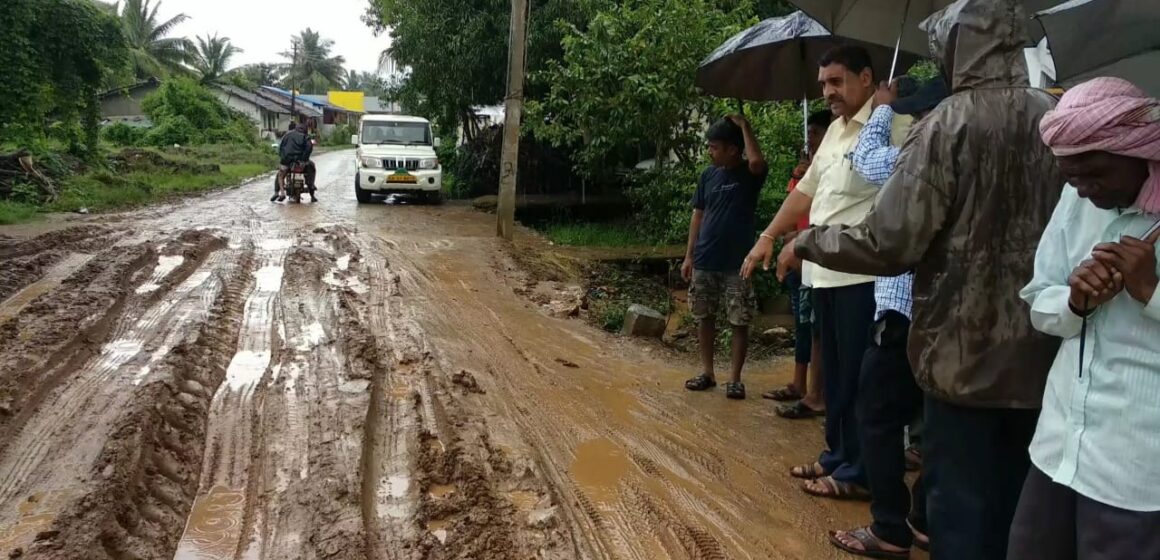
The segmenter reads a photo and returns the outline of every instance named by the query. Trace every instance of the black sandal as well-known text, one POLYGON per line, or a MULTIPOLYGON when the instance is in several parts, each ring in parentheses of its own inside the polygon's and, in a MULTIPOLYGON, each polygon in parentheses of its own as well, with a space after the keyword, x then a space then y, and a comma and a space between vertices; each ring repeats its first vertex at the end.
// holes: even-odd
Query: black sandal
POLYGON ((746 393, 744 384, 740 382, 730 382, 725 385, 726 398, 737 400, 742 400, 746 398, 746 393))
POLYGON ((791 419, 805 419, 824 416, 826 411, 812 409, 801 401, 794 403, 795 404, 778 406, 775 413, 782 418, 791 419))
POLYGON ((847 545, 838 538, 838 531, 829 531, 829 540, 833 546, 850 554, 869 558, 884 559, 893 559, 904 560, 910 558, 910 550, 898 551, 888 551, 883 548, 883 541, 871 533, 869 527, 855 529, 844 533, 858 541, 862 548, 858 549, 847 545))
POLYGON ((700 374, 686 381, 685 386, 686 389, 692 391, 703 391, 714 388, 717 384, 715 379, 704 374, 700 374))

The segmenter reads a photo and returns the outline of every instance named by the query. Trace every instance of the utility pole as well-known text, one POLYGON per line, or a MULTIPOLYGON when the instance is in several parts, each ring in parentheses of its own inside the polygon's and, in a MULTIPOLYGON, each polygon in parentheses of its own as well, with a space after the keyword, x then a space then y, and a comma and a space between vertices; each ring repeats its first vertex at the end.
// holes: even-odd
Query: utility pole
POLYGON ((505 118, 497 215, 497 234, 507 240, 511 240, 513 236, 515 211, 521 117, 523 104, 526 49, 526 28, 528 16, 528 0, 511 0, 511 17, 509 37, 509 58, 507 92, 505 99, 505 118))
POLYGON ((291 94, 290 118, 292 122, 296 122, 296 116, 295 112, 296 102, 296 96, 294 78, 295 67, 298 63, 297 55, 298 47, 297 39, 292 42, 292 62, 288 78, 291 94))

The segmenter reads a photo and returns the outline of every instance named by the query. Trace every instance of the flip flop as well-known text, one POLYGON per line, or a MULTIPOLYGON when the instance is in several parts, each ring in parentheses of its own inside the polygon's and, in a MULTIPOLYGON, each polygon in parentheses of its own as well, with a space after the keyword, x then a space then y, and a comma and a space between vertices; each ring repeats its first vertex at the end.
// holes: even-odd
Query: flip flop
POLYGON ((686 381, 685 386, 686 389, 692 391, 704 391, 716 387, 717 383, 714 379, 704 374, 700 374, 686 381))
POLYGON ((799 401, 793 404, 778 406, 775 411, 778 416, 789 419, 805 419, 824 416, 826 411, 814 410, 803 403, 803 401, 799 401))
POLYGON ((914 536, 914 546, 921 550, 929 552, 930 548, 930 541, 928 535, 916 529, 913 523, 908 518, 907 524, 914 536))
POLYGON ((831 544, 847 553, 864 557, 891 560, 895 559, 904 560, 910 557, 910 550, 900 551, 889 551, 882 549, 882 540, 872 534, 867 526, 845 532, 855 539, 862 545, 862 549, 857 549, 847 545, 837 538, 837 531, 829 531, 829 539, 831 544))
POLYGON ((734 400, 744 400, 746 397, 746 392, 744 384, 740 382, 730 382, 725 385, 726 398, 734 400))
POLYGON ((796 388, 791 385, 786 385, 785 387, 781 387, 762 393, 762 398, 772 400, 785 402, 786 401, 793 401, 802 399, 804 396, 796 388))
POLYGON ((859 486, 849 483, 836 480, 831 476, 825 476, 803 484, 802 488, 804 492, 813 496, 843 501, 870 501, 871 495, 868 490, 859 486), (824 485, 827 491, 819 491, 814 489, 810 486, 810 482, 818 483, 824 485))
POLYGON ((795 467, 790 470, 791 477, 807 480, 814 480, 828 475, 820 464, 816 462, 814 463, 795 467))

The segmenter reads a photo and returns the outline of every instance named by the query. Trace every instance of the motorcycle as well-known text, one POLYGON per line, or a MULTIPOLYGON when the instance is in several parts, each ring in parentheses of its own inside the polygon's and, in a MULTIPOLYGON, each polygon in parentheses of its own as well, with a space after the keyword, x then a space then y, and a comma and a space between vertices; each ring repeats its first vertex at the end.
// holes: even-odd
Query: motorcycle
POLYGON ((290 166, 290 170, 286 174, 283 187, 283 195, 288 196, 292 202, 301 203, 301 196, 306 190, 306 180, 305 176, 306 162, 300 161, 296 161, 290 166))

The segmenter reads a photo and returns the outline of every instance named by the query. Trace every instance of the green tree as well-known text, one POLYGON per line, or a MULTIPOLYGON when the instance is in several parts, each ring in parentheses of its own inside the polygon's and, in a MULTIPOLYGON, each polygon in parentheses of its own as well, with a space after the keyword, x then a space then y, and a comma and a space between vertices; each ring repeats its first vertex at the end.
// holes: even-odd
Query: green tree
POLYGON ((243 51, 239 48, 232 45, 228 37, 220 37, 215 33, 213 36, 197 37, 196 48, 191 55, 190 64, 199 76, 201 83, 208 84, 221 82, 226 78, 230 59, 235 55, 243 51))
POLYGON ((529 122, 538 138, 578 147, 578 171, 593 178, 603 176, 619 163, 617 156, 627 147, 644 145, 662 161, 672 152, 683 162, 697 158, 702 128, 713 102, 698 95, 693 82, 697 64, 726 38, 754 21, 752 9, 742 5, 726 13, 710 0, 638 0, 598 13, 583 30, 569 25, 563 41, 563 60, 550 61, 547 68, 533 77, 536 83, 544 84, 548 91, 543 100, 529 102, 529 122))
POLYGON ((310 93, 325 93, 329 90, 341 87, 346 76, 343 66, 345 59, 341 56, 331 56, 334 40, 322 38, 319 33, 309 28, 292 37, 292 49, 280 54, 290 61, 285 65, 286 85, 310 93))
POLYGON ((183 37, 168 37, 178 25, 189 19, 186 14, 180 13, 166 21, 159 21, 158 12, 161 6, 160 0, 155 5, 151 5, 151 0, 124 0, 124 4, 118 4, 124 36, 130 47, 129 54, 132 73, 138 79, 167 76, 173 73, 187 73, 185 65, 190 62, 192 53, 196 50, 192 42, 183 37))
POLYGON ((275 64, 263 63, 247 65, 237 69, 230 73, 234 84, 249 88, 255 88, 259 86, 276 86, 281 83, 282 73, 279 66, 275 64))
POLYGON ((145 138, 146 143, 160 146, 176 144, 227 143, 254 143, 256 130, 254 124, 245 117, 229 109, 207 88, 191 78, 178 77, 165 81, 158 90, 146 97, 142 103, 142 108, 154 125, 145 138))
POLYGON ((6 0, 0 14, 0 29, 5 29, 5 83, 9 94, 0 97, 0 114, 4 115, 4 122, 0 126, 0 141, 35 142, 52 134, 67 142, 73 153, 92 155, 97 151, 99 107, 96 94, 113 69, 123 65, 126 59, 126 45, 116 19, 91 0, 6 0))
POLYGON ((348 91, 361 91, 370 96, 386 97, 389 92, 389 86, 386 80, 379 75, 367 72, 359 72, 351 69, 344 80, 344 88, 348 91))

